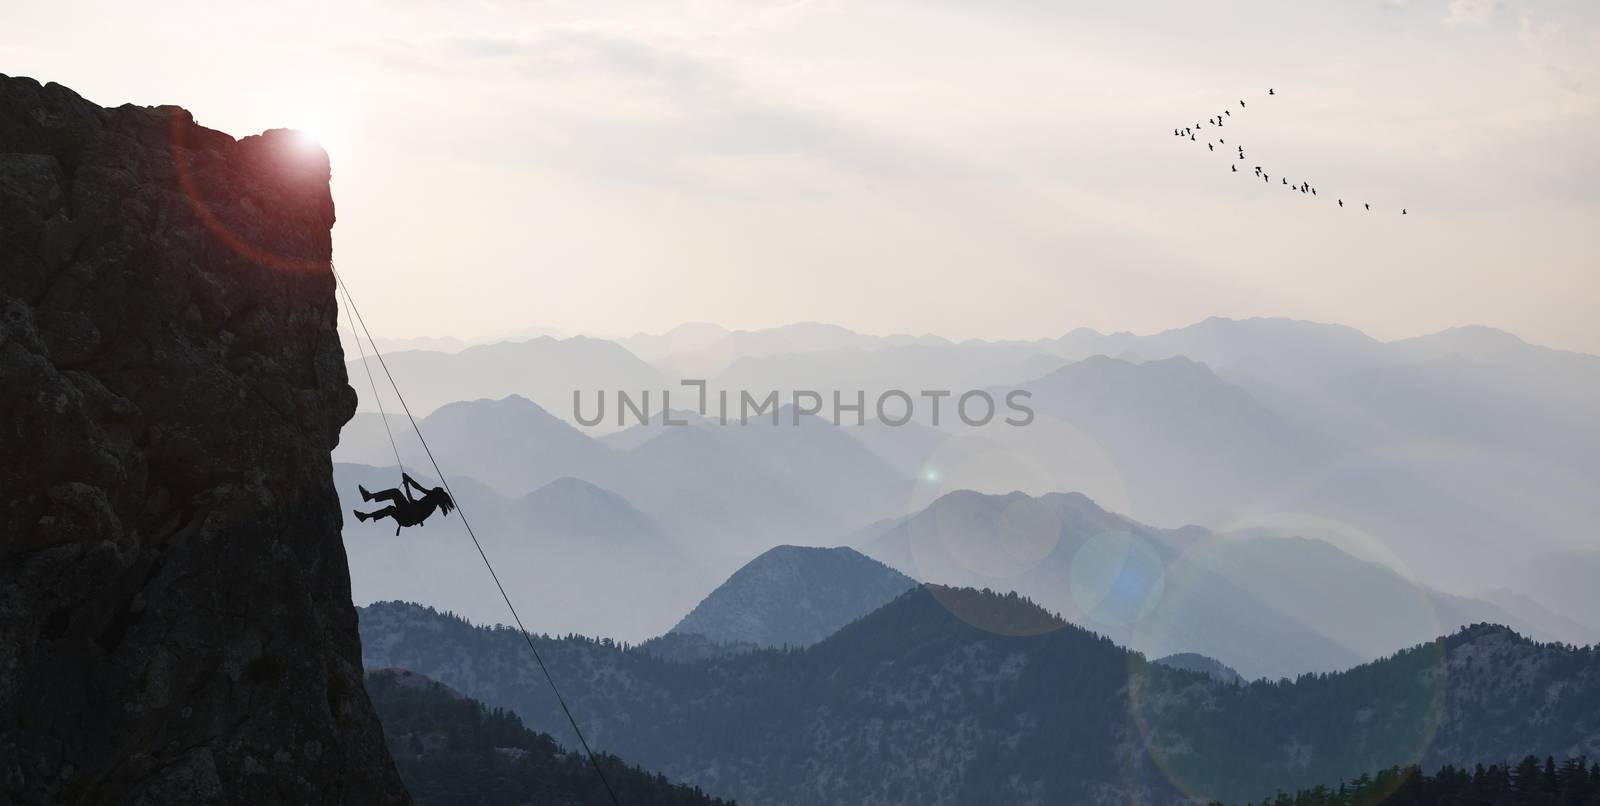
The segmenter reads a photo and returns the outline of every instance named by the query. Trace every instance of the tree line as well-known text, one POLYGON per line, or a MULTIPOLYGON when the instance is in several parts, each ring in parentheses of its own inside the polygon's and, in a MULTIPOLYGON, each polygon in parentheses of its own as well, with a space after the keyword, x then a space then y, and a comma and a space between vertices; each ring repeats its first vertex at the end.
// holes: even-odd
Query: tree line
MULTIPOLYGON (((1389 768, 1374 775, 1365 775, 1336 787, 1320 786, 1290 794, 1283 792, 1247 806, 1600 806, 1600 763, 1591 763, 1584 757, 1569 758, 1558 764, 1552 756, 1541 761, 1531 754, 1516 764, 1478 764, 1474 769, 1446 765, 1430 776, 1415 766, 1389 768)), ((1218 801, 1210 806, 1224 806, 1218 801)))

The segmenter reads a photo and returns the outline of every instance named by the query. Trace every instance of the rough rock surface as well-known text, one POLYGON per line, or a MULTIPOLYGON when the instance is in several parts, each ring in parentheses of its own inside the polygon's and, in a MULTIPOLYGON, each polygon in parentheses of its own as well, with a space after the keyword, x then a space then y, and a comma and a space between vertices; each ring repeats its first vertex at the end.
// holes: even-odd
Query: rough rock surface
POLYGON ((63 87, 0 75, 0 803, 408 803, 365 691, 330 459, 340 428, 355 409, 336 332, 330 232, 334 219, 326 154, 288 131, 238 139, 200 127, 177 107, 102 109, 63 87))

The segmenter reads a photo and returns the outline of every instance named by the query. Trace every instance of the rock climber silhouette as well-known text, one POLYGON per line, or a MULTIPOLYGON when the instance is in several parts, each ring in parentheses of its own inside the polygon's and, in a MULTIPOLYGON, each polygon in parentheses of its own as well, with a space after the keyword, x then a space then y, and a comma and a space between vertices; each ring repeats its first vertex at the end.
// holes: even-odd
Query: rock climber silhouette
POLYGON ((442 487, 428 488, 417 482, 407 474, 402 473, 402 487, 388 489, 372 493, 362 486, 357 485, 364 501, 387 501, 391 505, 371 512, 352 511, 360 521, 390 517, 397 523, 396 536, 403 527, 421 525, 437 509, 448 515, 455 507, 455 503, 449 494, 442 487), (411 493, 412 488, 421 493, 420 497, 413 497, 411 493))

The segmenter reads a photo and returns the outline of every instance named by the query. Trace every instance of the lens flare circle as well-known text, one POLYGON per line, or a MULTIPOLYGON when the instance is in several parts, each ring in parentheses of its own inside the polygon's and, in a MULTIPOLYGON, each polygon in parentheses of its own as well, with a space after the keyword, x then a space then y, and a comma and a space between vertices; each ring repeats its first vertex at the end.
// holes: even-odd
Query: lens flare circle
POLYGON ((1129 532, 1108 532, 1095 535, 1079 547, 1072 560, 1069 577, 1069 591, 1085 626, 1127 626, 1143 621, 1161 600, 1166 585, 1166 563, 1148 540, 1129 532))
MULTIPOLYGON (((330 272, 331 262, 326 259, 304 257, 284 248, 287 244, 264 243, 228 223, 227 218, 247 218, 260 213, 225 206, 220 202, 213 202, 205 191, 206 181, 204 174, 196 170, 198 165, 207 170, 204 147, 196 140, 196 132, 203 130, 186 114, 172 114, 170 154, 180 189, 202 225, 232 252, 255 264, 287 272, 330 272)), ((308 208, 325 215, 330 229, 333 222, 331 198, 327 197, 328 160, 321 148, 295 135, 295 156, 287 158, 275 144, 262 146, 252 157, 264 157, 274 163, 260 167, 277 173, 286 184, 304 184, 294 190, 318 195, 322 198, 307 198, 308 208), (318 209, 323 203, 326 211, 318 209)), ((262 138, 280 138, 287 135, 280 131, 263 133, 262 138)))

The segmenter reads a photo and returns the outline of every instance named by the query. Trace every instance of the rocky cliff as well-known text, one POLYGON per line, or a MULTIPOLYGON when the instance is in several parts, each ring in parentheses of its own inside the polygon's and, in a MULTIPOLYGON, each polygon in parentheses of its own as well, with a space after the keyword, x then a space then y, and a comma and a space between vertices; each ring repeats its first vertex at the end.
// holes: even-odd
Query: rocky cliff
POLYGON ((287 130, 237 140, 202 127, 177 107, 102 109, 63 87, 0 75, 0 803, 407 803, 364 687, 329 454, 356 401, 344 371, 330 267, 333 211, 326 154, 287 130))

